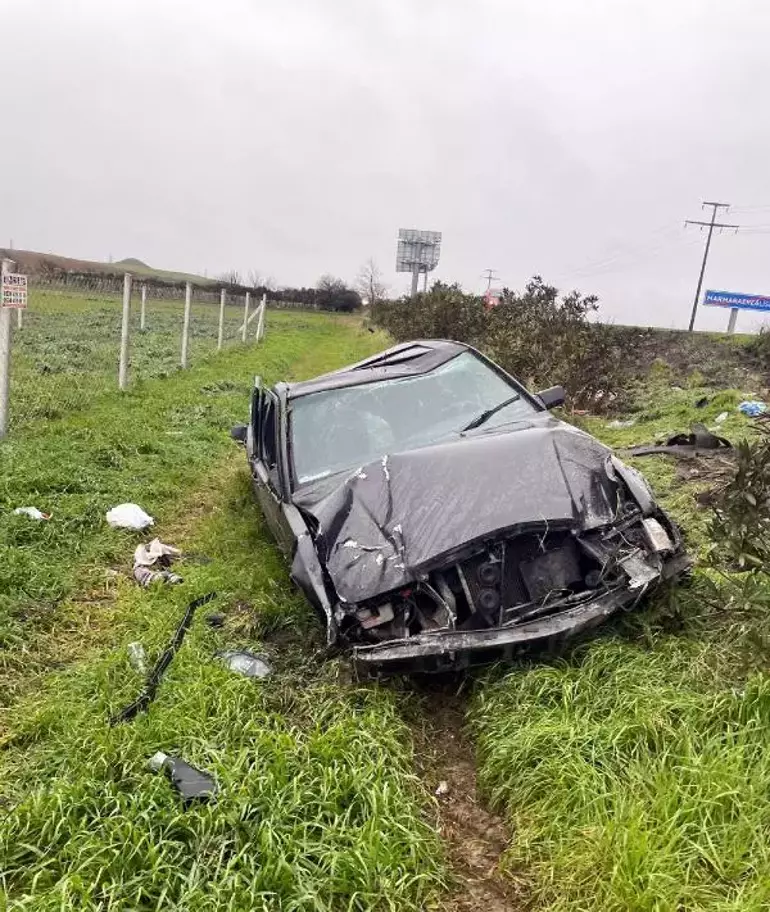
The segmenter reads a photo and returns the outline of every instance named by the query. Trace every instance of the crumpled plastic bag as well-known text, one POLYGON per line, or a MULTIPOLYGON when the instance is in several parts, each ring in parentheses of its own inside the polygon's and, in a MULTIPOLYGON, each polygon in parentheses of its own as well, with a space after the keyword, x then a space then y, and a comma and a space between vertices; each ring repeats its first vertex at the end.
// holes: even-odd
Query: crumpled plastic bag
POLYGON ((114 528, 123 528, 140 531, 154 524, 154 519, 137 505, 132 503, 123 503, 113 508, 106 513, 106 519, 109 525, 114 528))
POLYGON ((166 544, 156 537, 148 544, 141 544, 135 549, 134 556, 134 565, 151 566, 163 558, 168 558, 172 559, 179 556, 181 552, 176 548, 166 544))
POLYGON ((36 520, 46 520, 50 519, 51 514, 44 513, 35 507, 20 507, 13 510, 14 515, 25 515, 36 520))
POLYGON ((162 542, 159 538, 155 538, 148 544, 141 544, 135 549, 133 573, 134 577, 139 584, 146 588, 152 583, 158 581, 174 584, 183 582, 183 578, 167 569, 173 560, 181 554, 180 550, 162 542))
POLYGON ((761 401, 754 400, 741 402, 738 407, 740 412, 749 417, 757 417, 767 411, 767 405, 761 401))

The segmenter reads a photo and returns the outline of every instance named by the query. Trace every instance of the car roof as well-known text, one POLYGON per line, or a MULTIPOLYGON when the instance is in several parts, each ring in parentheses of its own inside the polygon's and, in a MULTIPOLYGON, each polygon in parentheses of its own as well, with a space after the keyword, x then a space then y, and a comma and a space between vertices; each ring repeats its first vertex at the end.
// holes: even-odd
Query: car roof
POLYGON ((394 346, 376 355, 333 372, 305 381, 285 385, 284 389, 289 400, 322 391, 360 385, 372 382, 413 376, 428 372, 470 348, 465 344, 449 340, 417 340, 394 346))

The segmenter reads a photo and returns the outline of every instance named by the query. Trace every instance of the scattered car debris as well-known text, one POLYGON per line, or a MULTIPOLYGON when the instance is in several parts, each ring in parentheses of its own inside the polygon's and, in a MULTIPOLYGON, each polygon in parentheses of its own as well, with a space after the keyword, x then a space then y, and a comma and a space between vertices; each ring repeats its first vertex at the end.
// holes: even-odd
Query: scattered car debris
POLYGON ((181 552, 176 548, 162 542, 159 538, 155 538, 147 545, 141 544, 135 549, 133 574, 138 583, 145 588, 157 581, 174 584, 183 582, 183 578, 167 569, 171 563, 181 552), (161 569, 150 569, 156 565, 161 569))
POLYGON ((45 513, 34 507, 19 507, 13 510, 13 515, 24 515, 32 519, 39 521, 48 520, 51 518, 51 514, 45 513))
POLYGON ((217 653, 217 656, 233 671, 244 676, 254 678, 264 678, 272 674, 272 668, 264 658, 244 650, 228 650, 217 653))
POLYGON ((438 797, 442 797, 448 794, 450 790, 449 784, 445 779, 439 782, 434 794, 438 797))
POLYGON ((217 592, 211 592, 190 602, 168 646, 160 656, 148 674, 143 690, 139 697, 110 719, 110 725, 132 720, 139 712, 144 712, 155 698, 158 687, 163 675, 180 647, 191 624, 196 610, 217 597, 217 592))
POLYGON ((142 674, 147 674, 146 654, 144 648, 141 643, 137 642, 128 643, 127 650, 130 663, 135 670, 142 674))
POLYGON ((714 423, 718 425, 723 423, 729 417, 729 413, 727 411, 723 411, 716 417, 714 423))
POLYGON ((608 423, 607 427, 611 429, 619 429, 631 427, 636 424, 636 419, 633 418, 625 420, 616 419, 608 423))
POLYGON ((154 525, 154 519, 150 516, 139 506, 133 503, 123 503, 113 508, 106 513, 106 519, 109 525, 114 528, 123 528, 138 531, 140 531, 150 526, 154 525))
POLYGON ((219 613, 212 613, 207 615, 205 619, 208 625, 213 628, 223 628, 226 618, 225 614, 219 613))
POLYGON ((178 757, 168 755, 160 751, 151 757, 148 763, 149 768, 156 772, 164 771, 168 776, 174 789, 179 793, 185 805, 198 801, 210 801, 216 796, 218 789, 216 782, 212 776, 200 770, 178 757))
POLYGON ((708 454, 727 449, 732 449, 732 444, 726 438, 718 436, 709 431, 702 423, 693 423, 691 434, 677 434, 667 440, 665 444, 653 444, 636 446, 626 450, 630 456, 640 456, 658 454, 667 454, 687 457, 708 454))
POLYGON ((738 409, 741 413, 749 417, 757 417, 763 414, 767 411, 767 405, 763 402, 756 400, 751 400, 747 401, 744 401, 739 404, 738 409))
POLYGON ((706 407, 710 401, 709 397, 703 396, 705 397, 699 398, 694 404, 695 409, 701 409, 706 407))
POLYGON ((602 622, 621 608, 635 606, 644 594, 666 579, 679 577, 690 565, 678 528, 659 506, 643 477, 592 436, 548 414, 564 402, 564 389, 556 386, 535 395, 479 352, 461 343, 430 340, 402 344, 352 366, 312 380, 265 389, 258 378, 252 395, 250 423, 233 429, 233 438, 245 445, 254 487, 269 527, 292 562, 292 577, 326 623, 327 642, 351 648, 356 665, 369 672, 440 671, 508 657, 525 646, 558 643, 602 622), (667 538, 657 535, 643 522, 655 518, 667 538))
POLYGON ((170 584, 177 584, 183 582, 182 577, 168 570, 152 570, 151 568, 143 566, 135 566, 133 572, 134 578, 142 587, 147 588, 154 582, 162 582, 170 584))

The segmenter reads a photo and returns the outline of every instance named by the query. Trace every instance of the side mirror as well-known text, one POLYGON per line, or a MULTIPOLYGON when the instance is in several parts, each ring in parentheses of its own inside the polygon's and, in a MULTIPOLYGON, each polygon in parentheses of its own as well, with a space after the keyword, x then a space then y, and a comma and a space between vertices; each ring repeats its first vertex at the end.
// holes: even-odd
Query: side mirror
POLYGON ((546 409, 549 410, 564 404, 566 396, 564 388, 559 385, 541 391, 536 394, 546 409))
POLYGON ((246 444, 247 438, 247 425, 240 424, 232 427, 230 432, 231 438, 244 445, 246 444))

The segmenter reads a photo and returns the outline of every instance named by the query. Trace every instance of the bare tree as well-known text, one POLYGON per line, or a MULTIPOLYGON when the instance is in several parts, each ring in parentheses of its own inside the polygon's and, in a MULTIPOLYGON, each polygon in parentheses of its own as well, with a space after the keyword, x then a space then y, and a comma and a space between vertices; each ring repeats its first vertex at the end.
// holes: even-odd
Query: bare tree
POLYGON ((251 288, 264 288, 270 291, 275 291, 277 287, 274 277, 261 273, 259 270, 253 269, 249 271, 248 278, 248 283, 251 288))
POLYGON ((370 257, 362 266, 357 276, 355 286, 361 296, 367 304, 374 305, 385 298, 388 292, 388 287, 383 280, 382 274, 374 259, 370 257))
POLYGON ((329 274, 324 274, 319 279, 316 286, 315 300, 318 307, 323 310, 351 312, 360 308, 362 301, 358 292, 348 287, 344 281, 329 274))
POLYGON ((241 285, 241 275, 237 269, 230 269, 218 275, 217 278, 219 281, 229 285, 241 285))

